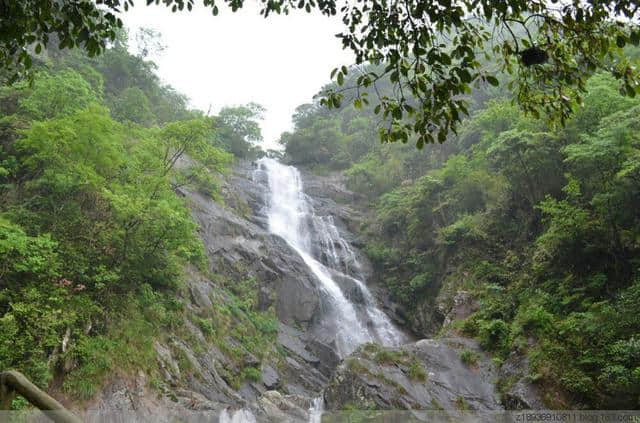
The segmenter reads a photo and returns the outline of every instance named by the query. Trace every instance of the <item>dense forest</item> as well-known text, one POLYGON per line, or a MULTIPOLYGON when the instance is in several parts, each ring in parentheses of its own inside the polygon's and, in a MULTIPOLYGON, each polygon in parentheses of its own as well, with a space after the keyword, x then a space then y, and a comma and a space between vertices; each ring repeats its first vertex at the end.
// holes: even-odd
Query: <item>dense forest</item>
MULTIPOLYGON (((61 51, 51 47, 36 65, 35 80, 0 87, 0 369, 20 369, 37 385, 44 387, 64 382, 61 391, 83 400, 92 397, 108 375, 117 369, 153 369, 153 340, 182 326, 184 309, 179 294, 185 264, 206 271, 202 242, 196 233, 196 227, 178 189, 187 185, 219 200, 219 179, 229 168, 234 156, 252 157, 257 149, 250 141, 261 140, 258 122, 262 108, 256 105, 223 108, 218 116, 204 116, 202 112, 188 109, 187 98, 159 81, 152 61, 128 51, 126 31, 102 56, 91 58, 79 50, 61 51)), ((209 320, 199 320, 205 329, 214 330, 209 320)), ((24 406, 20 399, 13 406, 24 406)))
MULTIPOLYGON (((584 105, 575 105, 576 115, 562 128, 525 115, 505 92, 490 86, 474 91, 471 116, 465 120, 457 136, 451 136, 444 144, 428 145, 418 152, 412 143, 380 144, 375 142, 379 118, 368 109, 358 110, 351 106, 329 111, 313 103, 299 107, 294 117, 295 129, 281 138, 292 164, 308 166, 321 174, 338 170, 345 173, 349 188, 362 195, 362 206, 370 209, 369 219, 362 229, 367 235, 366 251, 374 263, 378 276, 411 314, 423 303, 432 303, 439 290, 465 290, 474 298, 476 311, 464 321, 450 323, 461 333, 477 338, 498 364, 514 353, 527 355, 531 363, 531 379, 544 388, 549 405, 565 409, 577 405, 590 408, 636 408, 640 391, 640 322, 637 318, 640 299, 640 101, 620 95, 618 82, 600 73, 590 79, 584 105)), ((380 84, 382 96, 391 86, 380 84)))

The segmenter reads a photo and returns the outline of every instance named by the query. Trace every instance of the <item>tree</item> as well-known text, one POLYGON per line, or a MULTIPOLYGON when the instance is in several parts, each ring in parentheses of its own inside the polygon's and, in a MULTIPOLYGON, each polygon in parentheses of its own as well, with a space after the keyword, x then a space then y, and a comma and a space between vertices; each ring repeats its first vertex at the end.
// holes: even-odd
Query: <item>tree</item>
POLYGON ((534 131, 523 129, 511 129, 500 134, 487 151, 495 167, 505 175, 516 192, 526 199, 530 207, 534 207, 543 197, 543 193, 557 193, 563 182, 561 157, 559 151, 560 141, 550 133, 534 131))
POLYGON ((60 115, 67 115, 73 112, 86 107, 93 102, 97 102, 98 98, 96 94, 89 83, 82 78, 78 73, 71 70, 65 70, 54 75, 47 74, 45 73, 34 81, 33 88, 28 96, 20 101, 20 108, 28 115, 36 120, 42 120, 51 118, 60 115))
POLYGON ((137 123, 144 126, 149 126, 153 124, 155 120, 155 116, 151 110, 151 106, 149 101, 143 91, 136 87, 131 87, 125 89, 115 98, 111 109, 114 117, 121 121, 129 121, 137 123))
POLYGON ((260 126, 258 122, 262 120, 265 108, 257 103, 250 103, 246 105, 234 107, 223 107, 215 120, 215 125, 218 135, 218 139, 226 150, 239 157, 247 158, 254 152, 254 144, 262 141, 263 139, 260 126))
MULTIPOLYGON (((337 35, 355 55, 355 67, 334 69, 332 76, 336 82, 323 93, 323 104, 337 108, 347 98, 357 107, 368 105, 370 93, 377 93, 376 83, 388 79, 394 86, 393 95, 379 95, 375 109, 384 119, 379 131, 382 140, 408 142, 415 133, 418 149, 426 143, 445 141, 449 133, 455 132, 464 115, 468 114, 468 101, 465 97, 474 85, 500 85, 497 75, 505 72, 513 77, 507 83, 524 109, 537 116, 543 113, 564 123, 584 94, 586 80, 598 70, 606 70, 622 81, 621 91, 632 97, 640 90, 639 72, 620 52, 627 43, 640 44, 638 20, 640 9, 638 0, 554 3, 520 0, 432 0, 404 0, 392 2, 385 0, 365 0, 340 6, 336 0, 262 0, 261 15, 286 14, 295 9, 316 10, 328 17, 340 13, 347 30, 337 35), (374 69, 362 67, 369 63, 377 65, 374 69), (486 65, 493 56, 495 63, 486 65)), ((3 2, 0 29, 0 62, 6 78, 14 80, 24 75, 32 63, 31 46, 37 55, 55 34, 60 48, 83 47, 91 56, 103 52, 109 40, 115 40, 122 23, 116 14, 134 5, 133 0, 101 0, 97 2, 17 1, 3 2)), ((166 0, 161 3, 175 11, 193 8, 195 0, 166 0)), ((243 7, 244 0, 222 0, 234 12, 243 7)), ((203 0, 204 4, 217 16, 220 2, 203 0)))

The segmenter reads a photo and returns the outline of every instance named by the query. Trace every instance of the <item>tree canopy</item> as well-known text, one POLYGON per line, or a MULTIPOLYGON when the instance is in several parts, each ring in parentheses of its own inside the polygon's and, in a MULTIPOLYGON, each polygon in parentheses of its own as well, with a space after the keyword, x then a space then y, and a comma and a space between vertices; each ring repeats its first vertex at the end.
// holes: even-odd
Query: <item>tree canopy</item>
MULTIPOLYGON (((574 1, 479 0, 402 0, 398 1, 370 0, 341 4, 334 0, 262 0, 261 14, 266 17, 273 13, 282 14, 298 9, 341 17, 346 29, 338 35, 344 47, 354 52, 355 66, 336 68, 332 73, 335 83, 323 92, 322 104, 338 108, 346 99, 358 107, 367 106, 374 95, 375 111, 381 115, 379 133, 383 141, 415 141, 419 149, 426 143, 445 141, 448 135, 456 132, 463 116, 468 114, 467 95, 474 84, 508 85, 520 105, 535 116, 545 115, 563 124, 584 95, 586 80, 600 69, 609 72, 621 81, 620 90, 631 97, 640 91, 639 72, 621 52, 627 43, 640 43, 640 33, 637 18, 640 13, 640 2, 635 0, 586 2, 574 1), (388 78, 394 86, 391 92, 379 93, 376 83, 388 78)), ((16 80, 28 72, 33 57, 54 40, 60 48, 82 46, 91 56, 103 52, 110 41, 114 41, 122 24, 119 13, 135 5, 133 0, 101 0, 94 2, 18 1, 3 2, 0 26, 0 64, 5 78, 16 80)), ((235 12, 244 6, 244 0, 203 0, 203 5, 217 16, 221 3, 235 12)), ((174 11, 193 10, 195 0, 147 0, 146 4, 162 4, 174 11)))

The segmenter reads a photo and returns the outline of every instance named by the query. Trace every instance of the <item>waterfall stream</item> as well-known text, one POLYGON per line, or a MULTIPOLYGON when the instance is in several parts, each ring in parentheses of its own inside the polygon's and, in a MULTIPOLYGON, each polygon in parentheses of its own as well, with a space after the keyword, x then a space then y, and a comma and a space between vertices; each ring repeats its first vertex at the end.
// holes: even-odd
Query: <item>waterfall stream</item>
MULTIPOLYGON (((329 328, 326 332, 334 334, 337 351, 340 357, 345 357, 363 343, 375 341, 387 346, 399 345, 406 341, 404 334, 394 327, 391 321, 377 305, 374 298, 363 281, 363 273, 355 252, 341 234, 331 215, 317 215, 304 191, 300 172, 295 167, 284 165, 271 158, 258 159, 257 180, 266 180, 267 190, 265 212, 269 231, 283 238, 299 255, 320 283, 319 287, 326 295, 330 303, 330 309, 325 311, 319 324, 329 328), (345 294, 340 284, 335 281, 339 278, 359 291, 359 304, 352 303, 345 294)), ((253 416, 245 410, 238 410, 231 415, 225 410, 219 422, 253 422, 253 416)), ((321 396, 313 400, 309 413, 310 422, 315 423, 320 421, 324 404, 321 396)))
POLYGON ((330 298, 335 315, 325 317, 335 325, 335 339, 339 355, 345 357, 364 342, 377 341, 384 345, 398 345, 404 341, 404 335, 395 328, 389 319, 377 306, 375 300, 361 279, 360 264, 354 252, 347 241, 343 238, 330 215, 322 216, 316 215, 308 198, 304 192, 300 172, 294 166, 286 166, 271 158, 263 158, 258 161, 259 171, 265 172, 268 185, 267 214, 269 230, 283 238, 301 257, 320 283, 320 287, 330 298), (359 291, 363 310, 359 313, 354 304, 348 300, 335 278, 350 281, 359 291))

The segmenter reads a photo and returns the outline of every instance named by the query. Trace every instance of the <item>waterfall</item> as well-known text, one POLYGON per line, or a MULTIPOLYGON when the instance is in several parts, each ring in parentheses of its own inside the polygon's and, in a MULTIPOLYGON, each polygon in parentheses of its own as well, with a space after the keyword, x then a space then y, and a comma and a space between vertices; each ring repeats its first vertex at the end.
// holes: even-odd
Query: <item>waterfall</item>
POLYGON ((266 212, 269 230, 284 239, 302 258, 305 263, 320 282, 320 286, 330 299, 334 315, 327 317, 335 327, 335 339, 339 355, 345 357, 362 343, 373 341, 377 341, 385 345, 398 345, 404 341, 404 335, 395 328, 388 318, 377 306, 373 297, 361 279, 360 265, 354 252, 347 241, 342 237, 331 216, 317 216, 304 192, 300 172, 294 167, 284 165, 269 157, 258 160, 259 170, 265 173, 268 186, 267 205, 266 212), (336 277, 348 281, 360 291, 362 305, 357 308, 347 297, 335 280, 336 277))
POLYGON ((311 406, 309 409, 309 418, 308 423, 321 423, 322 419, 322 415, 324 410, 324 402, 322 396, 315 398, 312 402, 311 406))
MULTIPOLYGON (((320 287, 330 301, 331 313, 321 317, 324 321, 320 324, 329 326, 335 335, 335 341, 338 354, 343 357, 351 353, 360 345, 366 342, 377 341, 384 345, 399 345, 405 341, 404 335, 396 329, 389 319, 377 306, 374 298, 363 281, 363 275, 361 266, 353 249, 340 233, 331 215, 316 215, 308 198, 304 193, 300 172, 294 167, 284 165, 271 158, 263 158, 258 161, 258 171, 265 177, 267 185, 266 214, 269 231, 285 240, 300 256, 306 265, 320 283, 320 287), (358 290, 360 299, 357 304, 352 303, 347 297, 335 278, 348 282, 358 290)), ((219 423, 255 423, 255 417, 249 410, 243 409, 230 413, 225 408, 220 415, 219 423)), ((309 423, 321 422, 324 406, 323 396, 313 399, 309 412, 309 423)))
POLYGON ((219 423, 256 423, 256 418, 250 410, 246 409, 241 409, 230 412, 225 408, 221 413, 218 420, 219 423))

